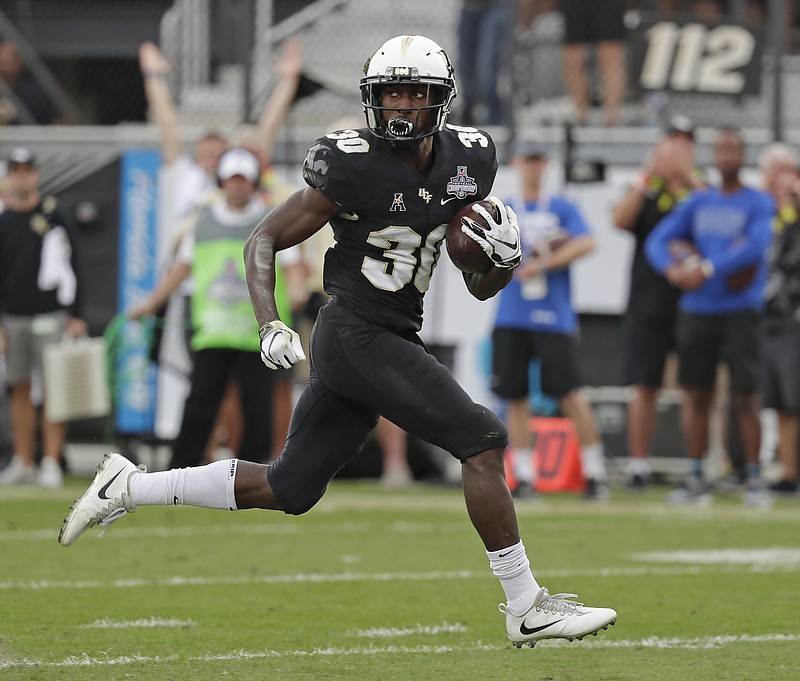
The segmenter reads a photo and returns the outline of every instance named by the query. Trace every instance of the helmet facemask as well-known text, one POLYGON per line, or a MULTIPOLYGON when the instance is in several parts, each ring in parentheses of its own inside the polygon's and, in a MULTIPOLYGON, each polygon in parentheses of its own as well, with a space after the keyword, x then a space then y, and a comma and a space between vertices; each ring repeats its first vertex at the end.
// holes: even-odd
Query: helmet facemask
POLYGON ((381 92, 389 83, 362 85, 362 92, 365 99, 364 104, 368 125, 376 135, 385 139, 398 148, 412 148, 417 146, 423 138, 430 136, 442 129, 449 111, 445 98, 444 89, 440 86, 429 84, 424 86, 427 91, 427 105, 419 107, 398 107, 381 105, 381 92), (385 119, 385 112, 399 112, 395 115, 385 119), (423 115, 428 111, 432 112, 430 116, 423 115))

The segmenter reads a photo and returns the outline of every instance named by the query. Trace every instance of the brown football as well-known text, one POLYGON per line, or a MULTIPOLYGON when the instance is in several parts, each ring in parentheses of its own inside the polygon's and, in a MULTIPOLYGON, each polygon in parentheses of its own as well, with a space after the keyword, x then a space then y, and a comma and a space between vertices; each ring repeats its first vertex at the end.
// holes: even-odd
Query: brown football
POLYGON ((741 291, 748 287, 753 281, 758 271, 758 266, 754 264, 731 274, 726 277, 726 284, 732 291, 737 292, 741 291))
MULTIPOLYGON (((668 242, 668 248, 672 257, 676 262, 684 263, 688 266, 694 266, 698 265, 701 259, 701 254, 692 242, 678 239, 668 242)), ((734 292, 740 292, 752 283, 758 271, 758 266, 754 264, 743 269, 728 275, 725 280, 726 285, 734 292)))
POLYGON ((464 233, 461 228, 463 217, 468 217, 484 228, 488 228, 487 221, 471 208, 475 205, 482 205, 499 223, 499 216, 494 205, 488 201, 483 200, 471 203, 460 210, 449 223, 446 233, 446 244, 449 257, 458 269, 466 273, 483 272, 489 269, 493 263, 477 242, 464 233))
POLYGON ((679 264, 684 264, 691 266, 698 264, 701 258, 700 254, 693 242, 687 240, 677 239, 672 239, 667 245, 670 255, 675 262, 679 264))

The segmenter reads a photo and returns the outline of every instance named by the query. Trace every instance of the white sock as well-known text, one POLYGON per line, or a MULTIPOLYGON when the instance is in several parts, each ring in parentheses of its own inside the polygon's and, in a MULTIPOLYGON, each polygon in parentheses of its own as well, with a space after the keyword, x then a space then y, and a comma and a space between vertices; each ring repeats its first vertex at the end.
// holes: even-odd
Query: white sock
POLYGON ((582 446, 580 450, 581 461, 584 477, 595 480, 601 481, 605 481, 607 477, 603 444, 599 441, 594 443, 582 446))
POLYGON ((238 459, 226 459, 202 466, 150 473, 132 473, 128 482, 130 495, 135 505, 188 505, 216 509, 237 510, 234 492, 234 485, 238 463, 238 459))
POLYGON ((637 475, 646 477, 651 475, 651 467, 648 459, 639 457, 631 457, 628 461, 628 473, 631 475, 637 475))
POLYGON ((523 614, 531 607, 540 588, 531 571, 529 561, 522 540, 515 545, 496 551, 486 551, 493 574, 499 578, 507 600, 507 608, 514 614, 523 614))
POLYGON ((516 480, 521 483, 534 483, 536 479, 536 472, 533 465, 533 449, 529 447, 525 448, 516 448, 512 448, 513 460, 513 475, 516 480))

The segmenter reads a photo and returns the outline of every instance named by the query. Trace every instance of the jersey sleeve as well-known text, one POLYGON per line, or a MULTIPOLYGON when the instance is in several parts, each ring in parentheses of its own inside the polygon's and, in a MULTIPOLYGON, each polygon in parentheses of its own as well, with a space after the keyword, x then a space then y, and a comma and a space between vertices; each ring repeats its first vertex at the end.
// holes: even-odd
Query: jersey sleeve
POLYGON ((491 192, 498 169, 499 163, 497 157, 494 141, 488 133, 481 131, 488 141, 488 146, 484 149, 479 147, 480 154, 484 164, 483 171, 478 179, 479 189, 479 195, 486 198, 491 192))
POLYGON ((304 161, 302 171, 305 182, 311 187, 320 191, 332 200, 347 208, 353 207, 356 202, 354 188, 347 171, 347 156, 338 149, 334 140, 323 137, 318 139, 308 152, 304 161))

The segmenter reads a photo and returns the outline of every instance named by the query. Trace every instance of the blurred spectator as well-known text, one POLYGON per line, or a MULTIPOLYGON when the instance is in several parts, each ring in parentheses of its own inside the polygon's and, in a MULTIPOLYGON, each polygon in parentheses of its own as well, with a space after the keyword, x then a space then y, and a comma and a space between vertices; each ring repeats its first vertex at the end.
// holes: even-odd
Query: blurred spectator
MULTIPOLYGON (((274 170, 272 163, 279 130, 282 126, 294 101, 299 94, 299 87, 302 76, 303 57, 301 43, 296 39, 288 39, 284 45, 279 58, 272 68, 279 78, 266 102, 257 125, 241 127, 233 136, 233 143, 237 146, 246 148, 256 155, 259 160, 261 169, 261 190, 270 205, 274 205, 286 199, 297 188, 281 178, 274 170)), ((274 381, 273 420, 274 424, 271 461, 277 458, 282 450, 288 431, 294 405, 293 392, 295 369, 275 372, 274 381)), ((293 314, 299 313, 307 303, 308 294, 304 286, 290 286, 288 291, 293 314)))
POLYGON ((654 269, 665 274, 668 281, 682 290, 678 333, 679 379, 684 391, 682 424, 690 461, 690 474, 669 497, 671 503, 707 503, 710 499, 703 469, 703 459, 708 446, 710 409, 718 362, 724 361, 729 369, 732 406, 739 426, 746 462, 745 504, 758 507, 770 505, 769 495, 763 484, 759 460, 761 435, 759 398, 761 345, 760 326, 766 270, 764 257, 770 243, 774 203, 767 193, 743 185, 740 178, 745 149, 740 133, 724 127, 718 131, 713 150, 714 164, 721 177, 721 186, 696 192, 663 219, 647 239, 644 250, 654 269))
MULTIPOLYGON (((159 128, 163 163, 162 194, 172 202, 163 208, 160 218, 162 229, 169 236, 175 235, 183 219, 216 188, 216 169, 220 157, 227 147, 227 140, 218 133, 210 132, 203 135, 195 144, 192 158, 184 152, 179 120, 167 80, 173 66, 154 42, 146 42, 141 45, 139 56, 151 118, 159 128)), ((257 126, 244 126, 233 134, 235 146, 246 148, 258 157, 262 175, 267 177, 278 133, 295 98, 302 71, 302 51, 299 41, 288 40, 279 59, 274 68, 279 78, 265 104, 257 126)), ((282 195, 274 198, 279 201, 286 197, 282 195)))
POLYGON ((778 418, 778 436, 777 453, 782 466, 782 478, 771 487, 775 492, 798 492, 798 447, 800 440, 800 221, 798 217, 800 185, 797 154, 793 148, 783 143, 775 143, 766 147, 760 156, 759 163, 764 179, 764 187, 774 198, 777 210, 773 224, 774 236, 768 259, 768 278, 765 291, 764 356, 764 375, 763 379, 764 407, 776 410, 778 418))
POLYGON ((720 0, 693 0, 691 4, 690 12, 695 17, 699 19, 712 20, 721 18, 723 15, 723 9, 719 1, 720 0))
POLYGON ((695 17, 699 19, 717 19, 721 17, 723 13, 719 0, 657 0, 656 7, 659 12, 666 14, 681 14, 695 17))
POLYGON ((672 120, 664 138, 652 148, 634 181, 612 211, 612 221, 617 228, 630 232, 636 241, 631 265, 628 301, 622 323, 625 383, 634 389, 627 411, 628 463, 628 486, 639 490, 648 484, 651 473, 649 455, 655 433, 657 417, 657 394, 662 385, 667 355, 675 350, 678 303, 681 291, 668 283, 664 276, 653 269, 644 253, 645 240, 662 218, 689 195, 692 190, 702 185, 702 179, 695 167, 694 129, 691 123, 685 116, 676 116, 672 120))
POLYGON ((0 125, 41 124, 58 123, 59 111, 44 89, 27 71, 23 61, 16 47, 11 41, 0 42, 0 125))
POLYGON ((595 241, 576 206, 565 198, 547 195, 542 185, 548 161, 546 150, 535 142, 523 141, 517 149, 513 161, 520 183, 520 195, 506 202, 518 215, 524 257, 511 282, 500 292, 497 313, 492 334, 492 390, 505 401, 509 440, 514 456, 514 476, 520 483, 515 492, 519 495, 527 495, 533 485, 532 440, 530 429, 528 374, 530 362, 538 358, 541 363, 542 392, 557 398, 560 411, 574 422, 580 443, 583 472, 587 479, 586 498, 598 499, 607 496, 607 477, 603 446, 596 426, 592 409, 582 392, 575 356, 574 339, 577 329, 577 318, 571 304, 570 264, 594 250, 595 241))
POLYGON ((280 178, 270 171, 279 132, 293 103, 301 96, 300 85, 302 78, 303 57, 301 44, 299 40, 292 38, 286 41, 279 57, 272 68, 278 79, 265 104, 258 122, 254 125, 240 127, 233 135, 232 142, 235 146, 247 148, 258 157, 262 171, 262 189, 273 193, 286 192, 282 195, 273 197, 277 202, 286 198, 295 188, 280 182, 280 178))
POLYGON ((563 70, 565 83, 573 104, 579 126, 588 123, 591 100, 591 89, 587 64, 590 47, 595 47, 597 63, 600 79, 604 125, 617 125, 620 120, 620 112, 626 90, 625 37, 624 15, 626 8, 626 0, 594 0, 588 3, 581 0, 559 0, 559 6, 564 17, 565 29, 563 52, 563 70))
POLYGON ((521 27, 526 30, 532 27, 536 19, 542 15, 549 14, 557 11, 557 0, 519 0, 518 11, 518 22, 521 27))
POLYGON ((413 482, 413 475, 409 466, 407 457, 408 451, 407 433, 402 429, 384 417, 380 417, 375 430, 375 436, 380 447, 382 455, 382 473, 379 481, 384 487, 396 488, 408 486, 413 482))
MULTIPOLYGON (((160 184, 161 207, 159 216, 160 240, 170 252, 180 239, 182 224, 192 210, 212 197, 217 188, 216 170, 220 157, 227 145, 225 138, 214 132, 205 133, 196 143, 193 158, 184 153, 179 120, 167 80, 172 64, 153 42, 141 44, 139 56, 150 113, 160 132, 163 163, 160 184)), ((291 39, 286 41, 280 58, 274 68, 279 78, 265 104, 257 126, 245 126, 234 134, 234 143, 251 151, 259 159, 261 188, 271 206, 286 198, 293 189, 271 171, 271 161, 278 133, 295 98, 302 71, 302 51, 299 41, 291 39)), ((167 316, 172 322, 165 322, 165 343, 171 348, 171 364, 181 367, 189 363, 188 357, 182 361, 174 355, 180 354, 182 329, 180 321, 185 315, 184 310, 192 290, 191 283, 187 281, 169 302, 170 309, 157 311, 159 316, 167 316)), ((274 440, 271 452, 275 458, 282 447, 289 424, 293 403, 291 391, 292 372, 281 372, 274 384, 274 440)), ((241 410, 238 391, 233 385, 227 391, 217 424, 212 432, 223 434, 232 441, 225 443, 235 447, 239 439, 241 410)), ((162 431, 169 433, 168 423, 179 423, 182 409, 181 395, 185 396, 189 385, 174 373, 161 379, 159 394, 171 393, 167 406, 170 413, 161 415, 162 431)), ((295 308, 303 304, 302 292, 291 291, 295 308)), ((219 443, 215 436, 208 447, 211 454, 219 443)))
POLYGON ((459 82, 459 95, 462 102, 459 121, 463 125, 511 125, 512 114, 509 94, 502 92, 510 66, 510 47, 512 43, 515 14, 515 0, 461 0, 457 35, 458 69, 461 76, 459 82))
MULTIPOLYGON (((259 193, 260 173, 258 160, 250 151, 234 147, 221 157, 218 173, 222 194, 193 214, 191 230, 181 240, 175 263, 148 298, 129 310, 129 316, 135 319, 154 314, 187 277, 192 276, 195 288, 191 298, 193 366, 190 391, 185 405, 180 431, 173 445, 171 468, 195 465, 201 462, 222 399, 232 372, 241 392, 244 430, 237 457, 252 461, 264 461, 271 456, 272 428, 273 375, 261 362, 257 326, 244 276, 243 248, 245 240, 274 204, 268 205, 259 193)), ((282 318, 291 319, 291 310, 283 279, 302 279, 305 274, 297 250, 288 249, 280 255, 282 267, 276 271, 276 291, 282 318)))
MULTIPOLYGON (((74 235, 60 214, 54 197, 41 195, 39 183, 40 177, 34 158, 26 148, 15 148, 9 157, 4 197, 6 205, 0 217, 0 349, 5 351, 7 383, 11 391, 10 401, 14 454, 10 464, 0 474, 0 484, 14 484, 36 481, 35 444, 37 427, 36 408, 32 395, 32 380, 42 380, 42 356, 45 345, 60 342, 64 336, 77 337, 87 334, 87 325, 81 318, 77 244, 74 235)), ((38 483, 46 487, 59 487, 63 483, 60 463, 67 430, 66 424, 50 422, 42 409, 41 427, 43 456, 38 475, 38 483)))
POLYGON ((216 171, 219 160, 227 145, 227 140, 218 133, 208 132, 195 142, 193 156, 186 155, 181 135, 178 114, 172 99, 167 79, 172 67, 159 48, 153 42, 145 42, 140 46, 139 57, 150 115, 160 132, 162 158, 161 197, 171 203, 162 207, 159 221, 161 231, 170 237, 174 236, 181 223, 212 189, 216 189, 216 171))

